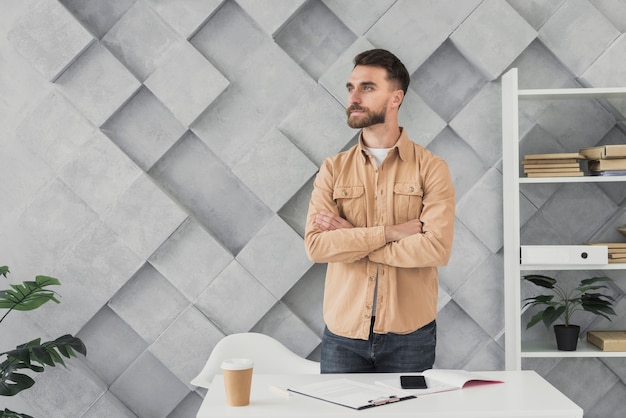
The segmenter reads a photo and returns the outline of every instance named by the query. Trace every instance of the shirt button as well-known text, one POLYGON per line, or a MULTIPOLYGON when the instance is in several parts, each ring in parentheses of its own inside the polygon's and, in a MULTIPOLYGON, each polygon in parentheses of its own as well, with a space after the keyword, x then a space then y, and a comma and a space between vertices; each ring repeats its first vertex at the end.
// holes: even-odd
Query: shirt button
POLYGON ((375 279, 375 277, 374 276, 370 276, 369 279, 370 281, 374 281, 375 279))
POLYGON ((369 316, 371 315, 367 314, 366 313, 365 318, 369 319, 371 317, 369 316))
POLYGON ((342 196, 347 196, 347 191, 343 190, 345 191, 342 191, 342 196))
POLYGON ((410 192, 414 192, 414 187, 410 187, 409 190, 410 192))

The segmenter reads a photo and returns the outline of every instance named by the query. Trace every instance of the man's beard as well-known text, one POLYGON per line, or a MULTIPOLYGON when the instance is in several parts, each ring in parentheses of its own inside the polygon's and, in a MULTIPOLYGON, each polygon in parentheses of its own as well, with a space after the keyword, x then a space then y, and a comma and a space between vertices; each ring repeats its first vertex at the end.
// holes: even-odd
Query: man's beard
POLYGON ((366 108, 361 107, 357 105, 351 105, 346 111, 348 117, 347 122, 348 126, 356 129, 369 127, 377 124, 381 124, 385 122, 385 118, 386 110, 384 107, 377 112, 373 112, 366 108), (358 116, 351 116, 350 112, 354 110, 360 110, 365 112, 365 114, 358 116))

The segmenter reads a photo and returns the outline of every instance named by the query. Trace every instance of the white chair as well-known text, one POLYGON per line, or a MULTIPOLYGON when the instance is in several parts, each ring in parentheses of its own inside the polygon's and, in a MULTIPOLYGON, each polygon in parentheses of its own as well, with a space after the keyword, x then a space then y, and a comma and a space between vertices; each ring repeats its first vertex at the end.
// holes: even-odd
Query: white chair
POLYGON ((208 388, 214 376, 221 373, 221 364, 223 360, 231 358, 251 358, 254 363, 254 373, 259 374, 320 374, 320 363, 300 357, 274 338, 263 334, 248 332, 228 335, 219 341, 212 351, 202 371, 191 381, 192 385, 208 388))

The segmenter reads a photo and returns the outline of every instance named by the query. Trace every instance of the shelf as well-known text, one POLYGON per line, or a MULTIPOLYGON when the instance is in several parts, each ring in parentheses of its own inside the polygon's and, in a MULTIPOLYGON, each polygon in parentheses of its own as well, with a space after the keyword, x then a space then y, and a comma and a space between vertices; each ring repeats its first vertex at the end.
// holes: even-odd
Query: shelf
POLYGON ((565 264, 543 265, 528 265, 520 264, 520 270, 525 271, 537 270, 541 271, 554 270, 626 270, 626 263, 610 263, 612 264, 598 265, 577 265, 565 264))
POLYGON ((517 91, 519 98, 525 98, 534 99, 538 98, 559 99, 568 99, 589 98, 593 99, 600 98, 605 98, 626 97, 626 88, 620 87, 615 88, 577 88, 555 89, 522 89, 517 91))
POLYGON ((626 176, 585 176, 581 177, 540 177, 538 178, 522 177, 519 178, 519 184, 529 184, 533 183, 537 184, 542 183, 593 183, 616 182, 626 182, 626 176))
POLYGON ((556 349, 556 343, 554 340, 550 342, 545 341, 541 342, 523 342, 522 347, 521 356, 524 358, 542 358, 553 357, 557 358, 570 357, 590 357, 594 358, 601 357, 626 357, 626 352, 616 352, 602 351, 597 347, 589 343, 585 340, 579 340, 576 351, 560 351, 556 349))

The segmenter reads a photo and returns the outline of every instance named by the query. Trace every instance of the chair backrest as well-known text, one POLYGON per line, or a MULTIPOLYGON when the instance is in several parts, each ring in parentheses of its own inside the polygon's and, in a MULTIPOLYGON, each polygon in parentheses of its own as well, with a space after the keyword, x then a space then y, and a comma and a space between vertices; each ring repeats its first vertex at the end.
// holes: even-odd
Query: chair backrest
POLYGON ((212 351, 202 371, 191 381, 192 385, 208 388, 214 376, 221 373, 221 364, 223 360, 231 358, 251 358, 254 363, 254 374, 320 374, 320 363, 300 357, 274 338, 263 334, 250 332, 233 334, 226 336, 218 342, 212 351))

